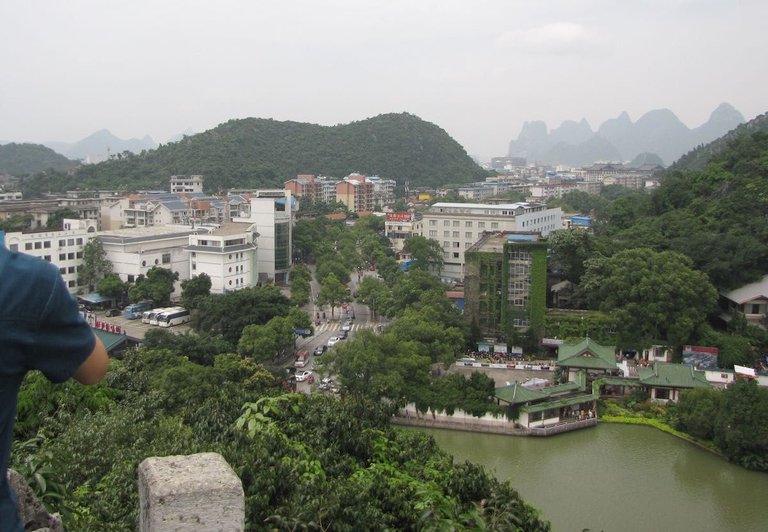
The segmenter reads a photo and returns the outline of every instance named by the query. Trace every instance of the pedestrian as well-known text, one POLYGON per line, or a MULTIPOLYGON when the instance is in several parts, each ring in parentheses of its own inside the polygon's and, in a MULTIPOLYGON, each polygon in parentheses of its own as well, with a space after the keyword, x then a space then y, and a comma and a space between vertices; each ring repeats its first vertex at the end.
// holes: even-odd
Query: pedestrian
POLYGON ((8 484, 7 475, 11 449, 18 391, 26 372, 39 369, 51 382, 63 382, 71 377, 83 384, 93 384, 101 380, 107 369, 108 357, 102 342, 97 338, 79 311, 77 303, 68 291, 57 269, 53 264, 25 254, 10 251, 0 244, 0 484, 0 532, 23 532, 24 524, 20 522, 15 495, 8 484))

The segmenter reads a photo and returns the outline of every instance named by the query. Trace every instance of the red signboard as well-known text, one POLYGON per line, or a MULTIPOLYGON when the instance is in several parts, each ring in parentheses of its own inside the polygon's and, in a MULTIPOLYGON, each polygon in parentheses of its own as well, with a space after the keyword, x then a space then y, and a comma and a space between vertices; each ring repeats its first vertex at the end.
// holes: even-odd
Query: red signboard
POLYGON ((395 222, 406 222, 411 221, 411 213, 407 212, 398 212, 396 213, 388 213, 386 216, 386 221, 395 222))

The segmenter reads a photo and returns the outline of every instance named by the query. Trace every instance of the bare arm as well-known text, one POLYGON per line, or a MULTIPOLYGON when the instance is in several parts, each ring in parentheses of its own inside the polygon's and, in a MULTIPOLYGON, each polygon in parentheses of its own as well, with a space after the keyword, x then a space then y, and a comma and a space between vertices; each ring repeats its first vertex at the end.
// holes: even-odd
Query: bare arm
POLYGON ((94 347, 91 353, 80 366, 73 376, 73 378, 82 384, 94 384, 100 381, 106 372, 108 367, 108 356, 104 346, 100 339, 97 336, 94 347))

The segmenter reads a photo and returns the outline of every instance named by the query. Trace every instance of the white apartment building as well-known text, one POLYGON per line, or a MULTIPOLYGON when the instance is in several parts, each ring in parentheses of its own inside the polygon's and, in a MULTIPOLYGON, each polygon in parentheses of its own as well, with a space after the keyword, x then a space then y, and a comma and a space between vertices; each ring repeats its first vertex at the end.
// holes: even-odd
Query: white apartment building
POLYGON ((258 248, 258 263, 256 269, 259 283, 273 281, 279 284, 287 283, 292 261, 292 231, 294 220, 295 200, 289 191, 281 189, 256 191, 249 204, 240 206, 240 216, 233 219, 233 222, 251 224, 255 225, 256 237, 256 244, 258 248))
POLYGON ((442 246, 444 263, 442 273, 444 277, 459 280, 464 279, 464 251, 478 241, 484 232, 512 231, 537 232, 544 236, 562 227, 562 210, 558 208, 548 208, 545 204, 520 202, 507 204, 435 203, 424 212, 422 222, 422 236, 439 242, 442 246))
POLYGON ((208 232, 202 227, 197 234, 188 235, 189 272, 192 277, 205 273, 211 280, 211 293, 219 294, 229 291, 256 285, 258 278, 258 260, 256 243, 258 236, 255 229, 255 224, 230 222, 222 225, 208 232))
POLYGON ((203 193, 203 183, 204 179, 202 175, 174 175, 170 177, 170 189, 171 193, 203 193))
POLYGON ((79 290, 78 279, 78 270, 82 263, 84 245, 96 235, 97 225, 97 220, 84 220, 64 219, 64 230, 29 233, 14 232, 5 234, 5 242, 8 249, 35 256, 52 263, 58 267, 64 281, 71 293, 75 293, 79 290))
POLYGON ((410 212, 396 212, 394 213, 389 213, 385 215, 385 236, 390 240, 393 250, 399 255, 402 251, 404 247, 405 241, 413 236, 422 234, 422 223, 421 216, 410 212))
POLYGON ((123 281, 134 282, 139 275, 145 275, 152 267, 157 266, 179 273, 179 279, 173 292, 180 295, 180 282, 190 278, 190 266, 187 248, 189 244, 189 236, 200 230, 190 227, 173 225, 128 228, 101 232, 98 236, 106 253, 106 258, 113 264, 113 273, 117 274, 123 281))

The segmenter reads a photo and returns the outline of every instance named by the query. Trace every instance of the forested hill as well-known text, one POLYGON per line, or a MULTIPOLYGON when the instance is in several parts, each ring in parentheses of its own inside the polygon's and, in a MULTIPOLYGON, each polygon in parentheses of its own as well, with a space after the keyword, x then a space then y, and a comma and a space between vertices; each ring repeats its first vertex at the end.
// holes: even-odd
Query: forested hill
POLYGON ((9 174, 17 177, 45 171, 52 169, 64 172, 76 166, 78 163, 67 158, 42 145, 27 143, 11 143, 4 145, 0 145, 0 174, 9 174))
POLYGON ((728 142, 740 136, 749 134, 756 131, 768 131, 768 112, 758 116, 746 123, 740 125, 723 136, 712 142, 697 147, 684 155, 668 169, 672 171, 676 170, 695 169, 699 170, 703 169, 712 157, 726 149, 728 142))
POLYGON ((667 172, 660 188, 651 195, 643 194, 630 195, 615 201, 610 207, 606 226, 614 242, 624 247, 647 247, 677 251, 689 256, 697 268, 707 273, 717 289, 732 289, 757 280, 768 273, 768 183, 768 131, 756 131, 723 141, 723 148, 715 152, 703 170, 690 169, 667 172))
POLYGON ((26 183, 27 193, 70 188, 166 189, 170 174, 204 174, 206 191, 217 192, 228 188, 281 187, 285 181, 299 174, 320 174, 340 178, 353 172, 395 179, 401 186, 407 179, 411 186, 433 186, 448 183, 472 182, 487 175, 444 130, 413 115, 402 113, 383 115, 344 125, 330 126, 252 118, 231 120, 212 129, 137 155, 123 153, 108 161, 79 168, 73 181, 44 177, 26 183))

